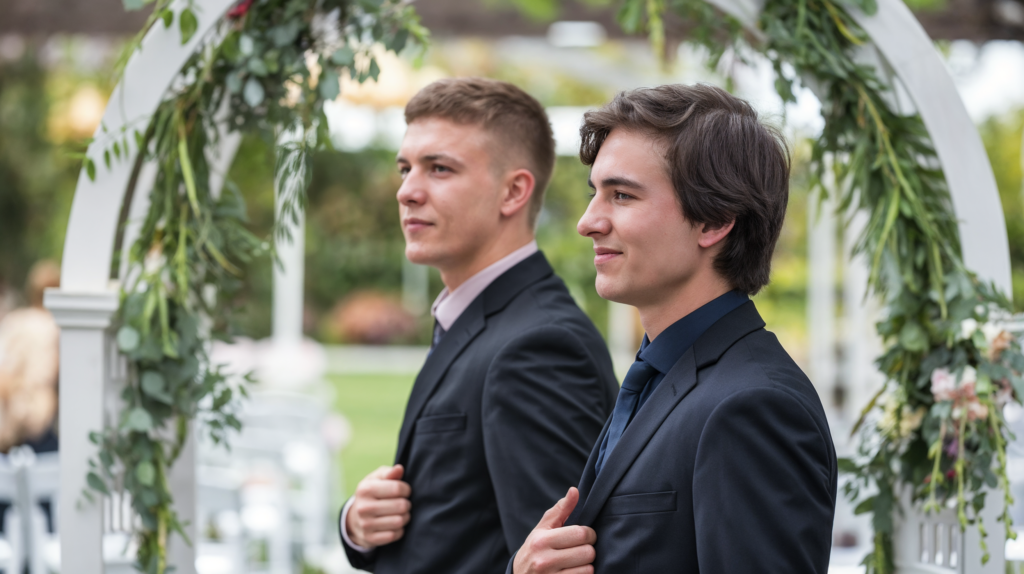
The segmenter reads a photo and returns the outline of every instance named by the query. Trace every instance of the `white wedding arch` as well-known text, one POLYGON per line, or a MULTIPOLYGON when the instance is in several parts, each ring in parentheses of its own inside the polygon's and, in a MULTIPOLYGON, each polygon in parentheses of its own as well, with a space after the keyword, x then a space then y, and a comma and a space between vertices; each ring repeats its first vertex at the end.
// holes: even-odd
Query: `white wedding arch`
MULTIPOLYGON (((120 216, 125 200, 132 197, 123 247, 127 251, 134 237, 131 222, 140 220, 148 208, 146 196, 130 193, 132 187, 146 190, 157 172, 153 165, 135 166, 140 152, 132 145, 108 168, 100 167, 91 180, 84 169, 80 174, 68 225, 63 257, 61 288, 47 291, 45 301, 61 328, 60 456, 61 470, 59 505, 62 570, 67 574, 104 573, 103 537, 113 526, 111 504, 81 504, 89 462, 98 450, 87 435, 109 423, 117 408, 119 385, 123 380, 122 363, 108 329, 119 302, 118 282, 110 277, 120 216)), ((931 136, 949 186, 959 226, 964 263, 984 280, 992 281, 1005 293, 1011 293, 1009 249, 1001 205, 993 174, 979 136, 932 42, 908 8, 899 0, 879 0, 877 13, 869 16, 851 7, 850 12, 872 40, 860 49, 859 60, 874 65, 879 75, 893 84, 894 109, 920 114, 931 136)), ((101 167, 106 135, 143 127, 170 88, 179 70, 236 0, 203 0, 197 11, 199 26, 191 40, 183 45, 177 30, 154 25, 126 66, 122 80, 115 89, 88 155, 101 167)), ((963 571, 968 563, 972 573, 1003 573, 1003 532, 992 527, 988 543, 996 550, 990 563, 982 567, 976 534, 970 530, 960 541, 954 517, 907 515, 896 536, 897 564, 902 572, 918 574, 963 571), (948 563, 951 550, 959 557, 955 566, 948 563)), ((171 487, 182 522, 195 522, 195 457, 194 438, 172 470, 171 487)), ((736 18, 756 37, 756 22, 764 4, 758 0, 707 0, 736 18)), ((215 168, 211 188, 217 190, 238 146, 238 137, 222 137, 218 155, 210 161, 215 168)), ((194 573, 195 551, 181 543, 171 543, 169 561, 185 574, 194 573)), ((299 308, 275 308, 275 324, 299 326, 299 308)), ((996 500, 985 509, 989 525, 998 514, 996 500)), ((301 262, 301 242, 290 246, 300 256, 286 259, 301 262)), ((292 268, 290 290, 301 275, 292 268)), ((195 540, 195 524, 190 524, 191 538, 195 540)), ((289 285, 286 281, 276 283, 276 289, 289 285)))

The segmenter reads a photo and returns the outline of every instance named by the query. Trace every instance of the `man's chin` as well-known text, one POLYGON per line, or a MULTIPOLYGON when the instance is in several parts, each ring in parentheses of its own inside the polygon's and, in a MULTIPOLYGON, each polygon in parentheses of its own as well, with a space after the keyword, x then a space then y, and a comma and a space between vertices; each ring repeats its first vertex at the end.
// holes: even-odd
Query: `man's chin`
POLYGON ((597 292, 600 297, 606 300, 618 303, 630 304, 631 299, 628 287, 612 279, 599 274, 595 283, 595 287, 597 292))
POLYGON ((436 267, 438 257, 432 251, 421 245, 407 243, 405 251, 405 255, 408 261, 414 264, 436 267))

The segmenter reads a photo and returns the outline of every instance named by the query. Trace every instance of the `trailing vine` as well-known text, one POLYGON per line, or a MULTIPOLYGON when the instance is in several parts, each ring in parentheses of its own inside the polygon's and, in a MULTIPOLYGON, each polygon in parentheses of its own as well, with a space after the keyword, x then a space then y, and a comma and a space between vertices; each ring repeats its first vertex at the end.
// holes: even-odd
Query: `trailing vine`
MULTIPOLYGON (((100 449, 87 477, 87 498, 119 492, 128 494, 137 519, 137 569, 152 574, 168 572, 167 543, 173 534, 187 538, 168 485, 168 476, 187 439, 191 424, 218 443, 226 442, 229 432, 242 428, 236 412, 246 393, 244 384, 233 380, 209 360, 207 344, 211 338, 228 338, 229 300, 244 279, 246 266, 255 258, 272 255, 274 239, 284 237, 304 206, 311 152, 330 146, 323 104, 338 97, 342 73, 359 82, 378 78, 375 45, 399 53, 408 45, 424 46, 428 36, 411 7, 397 0, 241 0, 217 23, 179 73, 171 89, 144 127, 130 129, 141 160, 158 166, 153 188, 136 190, 136 199, 148 194, 149 208, 136 242, 130 247, 127 277, 123 278, 116 341, 129 365, 118 421, 90 435, 100 449), (258 134, 277 144, 276 186, 283 205, 274 233, 265 240, 248 232, 243 194, 229 181, 222 192, 212 188, 209 160, 226 130, 258 134)), ((197 7, 191 1, 125 0, 127 9, 153 4, 148 22, 127 51, 126 62, 151 27, 177 25, 184 45, 198 31, 197 7)), ((104 163, 123 160, 132 142, 127 131, 103 135, 104 163)), ((96 166, 87 161, 86 172, 94 177, 96 166)))
MULTIPOLYGON (((898 114, 890 105, 891 88, 879 79, 872 67, 855 62, 854 52, 869 39, 848 13, 849 8, 873 14, 876 0, 767 0, 759 20, 758 38, 744 38, 739 22, 695 0, 627 0, 620 11, 620 21, 628 32, 646 31, 659 51, 664 40, 662 12, 670 9, 697 26, 690 36, 711 50, 713 67, 728 46, 738 55, 755 48, 773 63, 777 76, 776 90, 785 102, 794 101, 794 87, 801 83, 812 85, 822 101, 823 133, 813 142, 812 165, 820 183, 830 169, 842 218, 859 209, 869 214, 869 222, 853 249, 870 264, 869 290, 884 303, 877 330, 887 348, 875 364, 886 377, 885 385, 866 406, 853 431, 861 437, 857 457, 840 460, 840 470, 849 476, 843 493, 856 504, 856 512, 872 514, 874 551, 863 561, 870 573, 893 573, 893 518, 904 490, 927 513, 954 505, 962 531, 972 524, 981 534, 984 563, 989 557, 980 515, 988 490, 1000 493, 1004 507, 1001 517, 1008 538, 1015 538, 1009 514, 1011 499, 1006 468, 1006 439, 1010 436, 1001 409, 1006 403, 1024 398, 1024 356, 1016 339, 997 325, 1012 309, 1006 297, 965 268, 960 253, 958 231, 945 179, 921 117, 898 114)), ((817 185, 819 194, 830 193, 824 186, 817 185)))

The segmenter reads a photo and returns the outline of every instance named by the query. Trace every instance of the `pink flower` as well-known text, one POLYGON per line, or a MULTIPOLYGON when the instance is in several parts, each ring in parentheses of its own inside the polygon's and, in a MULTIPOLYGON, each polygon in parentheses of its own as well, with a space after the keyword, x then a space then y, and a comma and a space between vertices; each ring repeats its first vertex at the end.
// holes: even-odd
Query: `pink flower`
POLYGON ((976 397, 974 397, 966 402, 967 416, 969 421, 980 420, 985 419, 988 415, 988 409, 986 405, 980 403, 976 397))
POLYGON ((247 13, 254 1, 255 0, 243 0, 228 11, 227 17, 233 19, 238 19, 243 17, 247 13))
POLYGON ((944 368, 938 368, 933 371, 931 378, 931 391, 936 401, 937 402, 953 400, 956 395, 956 379, 948 369, 944 368))

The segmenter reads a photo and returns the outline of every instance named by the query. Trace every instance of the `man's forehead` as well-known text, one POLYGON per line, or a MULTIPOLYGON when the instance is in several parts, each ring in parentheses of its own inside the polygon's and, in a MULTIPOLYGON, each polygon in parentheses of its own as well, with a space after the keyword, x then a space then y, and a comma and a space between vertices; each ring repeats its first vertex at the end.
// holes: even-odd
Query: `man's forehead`
POLYGON ((490 134, 481 127, 467 124, 460 124, 444 120, 440 123, 435 123, 431 120, 416 120, 408 126, 400 147, 399 156, 409 159, 411 154, 421 158, 427 155, 445 155, 450 157, 457 158, 470 155, 483 146, 491 143, 490 134))

